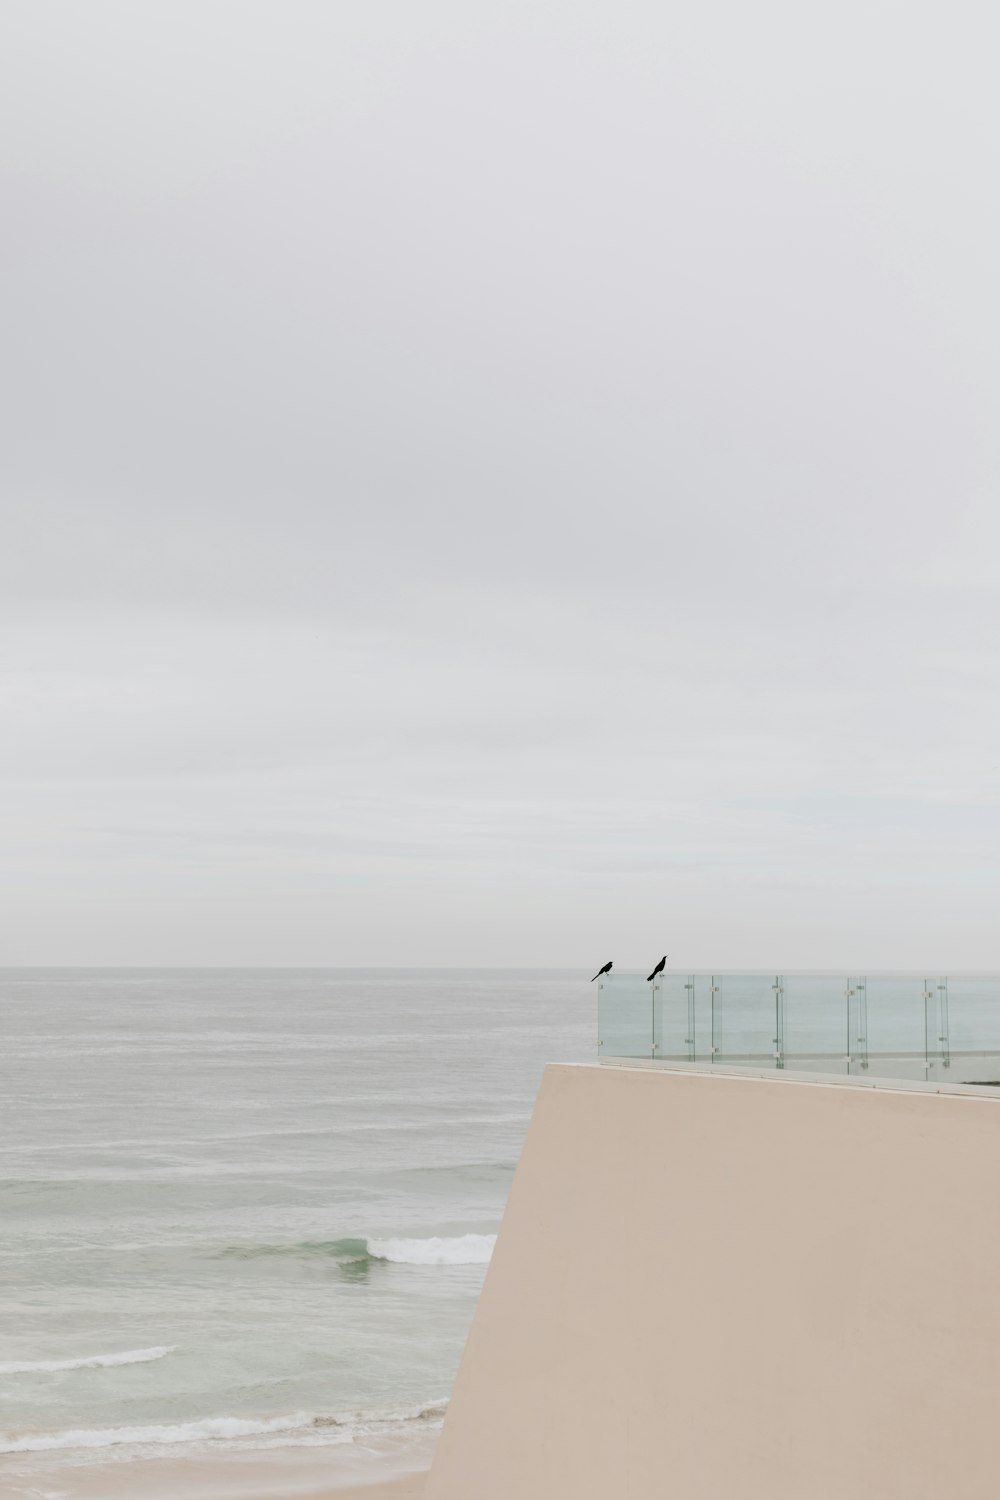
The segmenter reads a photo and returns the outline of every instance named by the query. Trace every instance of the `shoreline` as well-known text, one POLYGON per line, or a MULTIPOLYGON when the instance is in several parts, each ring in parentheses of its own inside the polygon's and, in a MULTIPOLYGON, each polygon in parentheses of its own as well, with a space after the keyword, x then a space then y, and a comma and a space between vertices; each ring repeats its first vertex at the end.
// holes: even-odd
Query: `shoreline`
POLYGON ((38 1500, 39 1495, 58 1495, 60 1500, 194 1500, 418 1500, 424 1490, 438 1433, 429 1440, 392 1454, 364 1449, 347 1452, 339 1445, 302 1449, 262 1449, 238 1454, 186 1456, 175 1454, 71 1464, 54 1462, 7 1466, 0 1458, 0 1493, 4 1500, 38 1500))
MULTIPOLYGON (((356 1475, 340 1483, 318 1475, 304 1486, 287 1476, 263 1487, 250 1471, 230 1475, 225 1488, 218 1487, 218 1474, 208 1477, 199 1472, 192 1473, 182 1460, 172 1464, 165 1463, 156 1476, 157 1484, 152 1493, 157 1496, 184 1496, 186 1500, 199 1500, 214 1495, 230 1500, 418 1500, 423 1495, 429 1471, 425 1468, 415 1472, 386 1478, 361 1479, 356 1475)), ((148 1473, 136 1473, 133 1464, 103 1466, 90 1470, 88 1482, 57 1493, 80 1500, 138 1500, 151 1492, 147 1488, 148 1473)), ((9 1489, 0 1467, 0 1492, 6 1500, 37 1500, 38 1495, 49 1491, 40 1489, 37 1476, 18 1476, 9 1489)), ((56 1477, 51 1472, 44 1477, 48 1482, 56 1477)))
MULTIPOLYGON (((422 1470, 412 1474, 387 1479, 358 1482, 315 1488, 278 1491, 271 1489, 263 1491, 254 1488, 250 1480, 248 1489, 227 1492, 231 1497, 239 1494, 240 1500, 275 1500, 279 1494, 286 1500, 418 1500, 423 1495, 429 1470, 422 1470)), ((118 1500, 137 1500, 145 1492, 141 1483, 134 1489, 124 1465, 121 1473, 110 1475, 104 1470, 99 1481, 99 1488, 89 1492, 94 1496, 118 1497, 118 1500)), ((11 1489, 1 1490, 7 1500, 36 1500, 40 1492, 35 1481, 26 1479, 11 1489)), ((188 1488, 179 1474, 180 1487, 175 1493, 194 1498, 209 1492, 188 1488)), ((0 1469, 0 1484, 3 1484, 3 1475, 0 1469)))
POLYGON ((422 1471, 415 1474, 396 1479, 362 1484, 354 1484, 329 1490, 316 1497, 316 1500, 418 1500, 423 1495, 429 1471, 422 1471))

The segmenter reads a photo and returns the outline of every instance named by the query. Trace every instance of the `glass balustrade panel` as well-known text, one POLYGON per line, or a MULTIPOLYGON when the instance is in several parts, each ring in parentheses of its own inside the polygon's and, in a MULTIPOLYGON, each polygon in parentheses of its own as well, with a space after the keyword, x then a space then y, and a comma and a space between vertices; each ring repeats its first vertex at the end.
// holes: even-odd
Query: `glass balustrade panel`
POLYGON ((674 1061, 693 1061, 695 1057, 694 1006, 693 982, 689 976, 665 972, 657 977, 650 987, 653 991, 654 1019, 654 1055, 674 1061))
POLYGON ((949 989, 947 977, 939 976, 928 976, 924 981, 926 1077, 928 1081, 951 1082, 950 1028, 949 1019, 949 989))
POLYGON ((862 1072, 872 1078, 882 1077, 915 1080, 926 1080, 927 1068, 926 982, 923 977, 908 975, 867 975, 863 981, 866 1003, 867 1068, 857 1058, 852 1062, 851 1073, 862 1072))
POLYGON ((727 974, 714 977, 714 1013, 713 1028, 716 1064, 772 1067, 781 1065, 780 1016, 780 984, 775 975, 740 975, 727 974))
POLYGON ((694 1052, 696 1061, 710 1064, 718 1060, 714 1048, 714 1007, 716 982, 713 976, 705 974, 689 975, 694 1023, 694 1052))
POLYGON ((948 1067, 944 1068, 942 1059, 936 1059, 931 1074, 939 1077, 947 1073, 950 1082, 1000 1084, 1000 975, 959 975, 938 981, 946 986, 946 1006, 943 1020, 949 1023, 940 1029, 948 1035, 948 1067))
POLYGON ((783 1047, 785 1068, 834 1074, 848 1071, 848 997, 849 981, 842 976, 791 974, 783 976, 783 1047))
POLYGON ((625 1057, 648 1058, 653 1057, 654 1025, 652 985, 646 982, 645 975, 624 973, 602 976, 598 981, 598 1017, 599 1055, 603 1057, 625 1057))

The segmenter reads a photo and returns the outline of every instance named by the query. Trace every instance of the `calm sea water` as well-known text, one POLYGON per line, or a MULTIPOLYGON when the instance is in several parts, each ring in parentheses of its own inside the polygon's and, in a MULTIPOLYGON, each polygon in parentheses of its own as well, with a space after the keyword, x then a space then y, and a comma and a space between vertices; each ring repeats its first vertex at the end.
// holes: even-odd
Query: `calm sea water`
POLYGON ((375 1444, 384 1435, 441 1421, 545 1062, 594 1059, 594 994, 584 974, 547 971, 0 971, 0 1490, 55 1459, 74 1465, 167 1452, 175 1454, 294 1445, 375 1444))

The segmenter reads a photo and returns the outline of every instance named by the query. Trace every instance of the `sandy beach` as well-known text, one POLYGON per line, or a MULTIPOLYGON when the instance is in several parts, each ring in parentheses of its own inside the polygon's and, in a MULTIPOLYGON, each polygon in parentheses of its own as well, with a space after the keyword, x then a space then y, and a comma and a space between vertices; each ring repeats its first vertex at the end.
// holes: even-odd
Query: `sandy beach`
MULTIPOLYGON (((169 1495, 172 1500, 204 1500, 210 1496, 225 1496, 225 1500, 418 1500, 423 1494, 427 1476, 426 1471, 379 1481, 330 1485, 329 1475, 324 1476, 318 1465, 311 1476, 287 1476, 284 1485, 253 1464, 228 1464, 224 1485, 216 1466, 165 1460, 146 1464, 100 1465, 74 1472, 69 1487, 61 1486, 56 1492, 76 1500, 144 1500, 169 1495)), ((36 1500, 40 1493, 52 1492, 34 1480, 15 1480, 9 1485, 0 1473, 0 1495, 5 1500, 36 1500)), ((62 1481, 70 1477, 63 1470, 62 1481)))
POLYGON ((338 1489, 328 1492, 328 1500, 418 1500, 424 1491, 427 1474, 419 1474, 400 1479, 373 1485, 354 1486, 348 1489, 338 1489))

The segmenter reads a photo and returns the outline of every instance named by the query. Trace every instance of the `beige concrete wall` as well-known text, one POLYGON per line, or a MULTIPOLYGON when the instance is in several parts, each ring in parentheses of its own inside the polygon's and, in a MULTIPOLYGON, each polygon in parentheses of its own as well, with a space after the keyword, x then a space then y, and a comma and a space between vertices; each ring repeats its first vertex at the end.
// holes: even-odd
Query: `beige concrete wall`
POLYGON ((888 1500, 984 1500, 1000 1495, 1000 1100, 705 1075, 592 1067, 549 1067, 541 1090, 432 1470, 426 1500, 888 1500))

